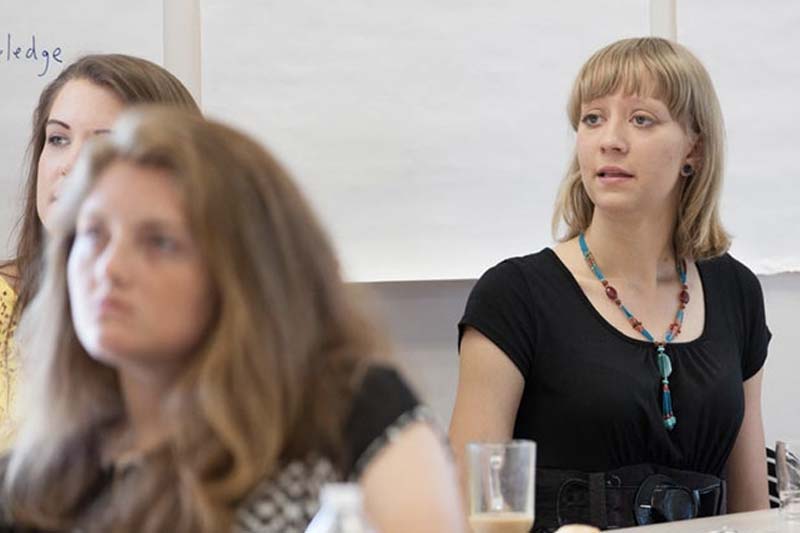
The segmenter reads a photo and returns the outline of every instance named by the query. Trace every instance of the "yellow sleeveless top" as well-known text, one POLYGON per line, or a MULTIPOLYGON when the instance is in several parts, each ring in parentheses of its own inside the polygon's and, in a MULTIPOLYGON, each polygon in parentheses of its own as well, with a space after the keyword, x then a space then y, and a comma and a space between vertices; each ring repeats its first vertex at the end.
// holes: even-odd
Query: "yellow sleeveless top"
POLYGON ((20 367, 15 353, 12 339, 15 327, 11 320, 12 312, 18 296, 13 289, 1 275, 0 277, 0 450, 6 448, 11 429, 10 419, 12 415, 12 409, 16 390, 17 374, 20 367))

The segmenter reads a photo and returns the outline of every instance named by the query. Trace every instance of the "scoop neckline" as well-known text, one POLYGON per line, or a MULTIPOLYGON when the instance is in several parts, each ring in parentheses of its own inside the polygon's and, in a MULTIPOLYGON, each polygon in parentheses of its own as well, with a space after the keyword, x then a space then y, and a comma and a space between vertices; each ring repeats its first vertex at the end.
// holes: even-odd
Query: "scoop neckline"
MULTIPOLYGON (((573 274, 551 247, 546 247, 545 250, 556 263, 561 271, 568 279, 570 284, 583 303, 590 311, 598 322, 618 337, 631 343, 641 346, 653 347, 655 344, 644 339, 638 339, 628 336, 613 325, 601 314, 588 298, 573 274)), ((693 261, 696 267, 699 275, 700 281, 703 291, 704 315, 703 327, 699 336, 693 339, 682 342, 671 342, 666 346, 683 347, 688 347, 700 343, 705 340, 707 335, 709 306, 708 303, 708 291, 703 272, 697 261, 693 261)))

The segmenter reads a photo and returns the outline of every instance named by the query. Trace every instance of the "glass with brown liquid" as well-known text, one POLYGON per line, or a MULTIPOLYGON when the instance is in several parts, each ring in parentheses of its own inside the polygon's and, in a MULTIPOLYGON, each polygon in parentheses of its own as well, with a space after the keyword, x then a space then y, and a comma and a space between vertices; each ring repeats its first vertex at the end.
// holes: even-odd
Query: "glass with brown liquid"
POLYGON ((469 481, 469 522, 473 533, 527 533, 532 529, 535 514, 534 502, 536 447, 533 441, 517 440, 506 443, 471 443, 467 445, 466 452, 469 481))

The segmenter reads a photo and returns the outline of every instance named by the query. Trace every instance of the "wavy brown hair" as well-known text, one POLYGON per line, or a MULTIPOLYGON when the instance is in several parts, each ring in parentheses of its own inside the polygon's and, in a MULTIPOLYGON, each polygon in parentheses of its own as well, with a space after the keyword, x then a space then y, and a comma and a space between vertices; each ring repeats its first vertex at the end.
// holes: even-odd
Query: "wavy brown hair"
POLYGON ((352 394, 365 365, 383 346, 342 281, 331 243, 296 186, 278 163, 255 141, 232 129, 179 110, 151 109, 128 112, 109 137, 97 139, 79 161, 58 206, 57 227, 48 246, 42 285, 22 319, 19 340, 30 381, 24 389, 27 409, 9 465, 5 499, 17 521, 41 528, 79 527, 91 531, 136 531, 215 532, 229 530, 235 509, 253 487, 286 461, 320 453, 344 465, 342 428, 352 394), (115 371, 91 358, 78 341, 71 318, 65 273, 79 208, 98 177, 114 161, 167 170, 186 199, 187 221, 211 275, 215 315, 197 354, 192 357, 163 405, 163 416, 170 422, 167 443, 150 453, 100 501, 91 496, 103 478, 102 450, 109 427, 124 420, 125 412, 115 371))
POLYGON ((27 177, 24 187, 24 204, 21 216, 16 225, 16 250, 14 259, 5 263, 3 267, 14 267, 18 276, 15 285, 18 296, 12 319, 16 321, 30 301, 38 285, 45 230, 38 216, 36 201, 38 181, 38 163, 46 141, 46 125, 54 101, 65 84, 72 80, 86 80, 109 90, 127 105, 154 103, 173 105, 199 114, 200 110, 190 93, 176 77, 160 66, 144 59, 120 54, 99 54, 85 56, 68 65, 42 92, 33 114, 33 128, 26 155, 26 167, 27 177))
MULTIPOLYGON (((567 109, 571 126, 576 132, 580 121, 582 104, 612 94, 621 89, 625 93, 651 96, 664 102, 673 118, 682 124, 686 132, 694 132, 700 154, 700 162, 693 177, 681 180, 677 222, 673 236, 673 244, 678 257, 701 259, 718 256, 728 251, 730 240, 720 221, 719 204, 723 178, 724 128, 721 110, 712 82, 706 70, 697 58, 683 46, 661 38, 647 37, 620 40, 596 52, 582 67, 573 86, 567 109)), ((560 241, 570 240, 588 228, 592 220, 594 205, 583 187, 577 155, 574 155, 559 192, 552 221, 554 237, 560 241), (558 235, 562 222, 566 228, 562 235, 558 235)))

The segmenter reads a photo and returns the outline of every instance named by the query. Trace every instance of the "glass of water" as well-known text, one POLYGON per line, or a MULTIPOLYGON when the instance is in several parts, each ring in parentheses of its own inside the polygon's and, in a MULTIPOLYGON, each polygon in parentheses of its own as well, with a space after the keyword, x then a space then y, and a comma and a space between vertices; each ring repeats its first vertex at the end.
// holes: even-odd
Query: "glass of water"
POLYGON ((776 473, 779 496, 780 500, 781 514, 786 518, 793 521, 800 521, 800 440, 793 441, 776 441, 776 473))
POLYGON ((470 492, 469 505, 469 520, 473 533, 528 533, 534 524, 534 502, 536 447, 532 441, 515 440, 507 443, 469 443, 466 450, 470 492))

